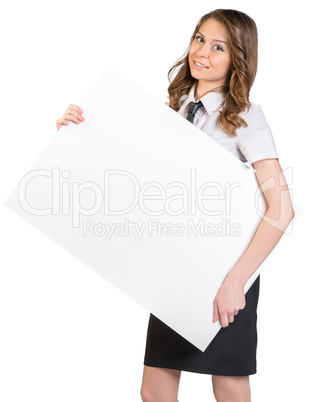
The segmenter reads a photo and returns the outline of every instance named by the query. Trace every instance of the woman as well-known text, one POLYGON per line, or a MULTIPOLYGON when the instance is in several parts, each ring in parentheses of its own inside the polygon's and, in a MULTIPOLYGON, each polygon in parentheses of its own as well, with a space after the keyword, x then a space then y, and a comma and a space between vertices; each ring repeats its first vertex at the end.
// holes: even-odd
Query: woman
MULTIPOLYGON (((186 55, 169 70, 169 80, 171 72, 178 71, 169 86, 169 106, 217 141, 242 161, 247 162, 255 168, 257 178, 267 202, 267 209, 254 237, 243 255, 230 271, 215 297, 214 304, 214 323, 219 319, 222 327, 204 352, 199 350, 152 314, 150 314, 147 337, 141 395, 142 401, 177 402, 177 397, 181 371, 188 371, 212 375, 213 391, 217 401, 251 401, 249 375, 256 373, 256 351, 257 345, 256 314, 259 292, 259 275, 245 296, 244 287, 248 280, 274 248, 294 216, 291 200, 286 181, 279 163, 272 135, 260 106, 249 101, 249 93, 254 81, 257 69, 257 30, 255 22, 247 15, 239 11, 219 9, 204 15, 197 25, 191 39, 186 55)), ((71 121, 79 124, 84 120, 81 109, 75 105, 70 105, 62 118, 56 121, 57 129, 71 121)))

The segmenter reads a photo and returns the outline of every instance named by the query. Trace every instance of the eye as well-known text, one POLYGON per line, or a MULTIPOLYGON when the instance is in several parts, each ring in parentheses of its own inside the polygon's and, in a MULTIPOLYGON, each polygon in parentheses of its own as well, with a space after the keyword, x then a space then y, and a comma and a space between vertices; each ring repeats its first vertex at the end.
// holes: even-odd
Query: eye
POLYGON ((196 38, 199 42, 203 43, 204 41, 202 37, 198 35, 198 36, 195 37, 195 40, 196 38), (202 42, 199 40, 202 39, 202 42))
POLYGON ((218 45, 214 45, 214 48, 218 48, 215 50, 220 51, 218 50, 223 51, 225 51, 218 45))

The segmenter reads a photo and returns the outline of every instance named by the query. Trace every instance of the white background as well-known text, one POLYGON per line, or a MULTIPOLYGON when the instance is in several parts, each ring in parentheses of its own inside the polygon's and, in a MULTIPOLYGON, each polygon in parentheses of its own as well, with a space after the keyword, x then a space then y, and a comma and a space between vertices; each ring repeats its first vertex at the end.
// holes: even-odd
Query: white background
MULTIPOLYGON (((1 87, 1 218, 0 339, 0 398, 2 402, 21 401, 139 401, 146 335, 149 313, 85 265, 3 205, 15 187, 56 133, 55 120, 61 117, 70 103, 78 104, 109 61, 164 102, 167 101, 167 72, 174 62, 184 54, 195 26, 201 16, 216 8, 233 8, 247 13, 256 21, 259 34, 259 65, 257 77, 251 92, 251 101, 260 104, 272 130, 282 167, 293 169, 293 200, 305 209, 293 226, 293 233, 284 236, 262 274, 258 312, 258 332, 257 373, 251 379, 253 401, 288 401, 307 400, 309 396, 308 377, 310 356, 309 333, 310 226, 308 160, 310 92, 309 22, 306 2, 199 1, 194 2, 168 1, 149 2, 121 0, 117 2, 93 1, 63 1, 52 2, 14 1, 2 9, 0 26, 2 42, 1 87)), ((178 402, 214 400, 209 375, 182 372, 178 402)), ((126 107, 126 100, 117 107, 126 107)))

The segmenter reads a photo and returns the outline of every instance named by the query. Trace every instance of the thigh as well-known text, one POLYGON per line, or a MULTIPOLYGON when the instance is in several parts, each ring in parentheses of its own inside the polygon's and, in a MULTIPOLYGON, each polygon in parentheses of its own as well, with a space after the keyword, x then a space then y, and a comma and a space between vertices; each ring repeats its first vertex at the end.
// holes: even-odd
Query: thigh
POLYGON ((180 381, 181 371, 179 370, 168 369, 164 368, 152 367, 144 365, 143 376, 141 390, 142 401, 160 401, 166 402, 177 401, 178 390, 180 381))
POLYGON ((249 376, 226 376, 212 375, 213 390, 216 400, 220 402, 224 401, 237 402, 251 402, 251 393, 249 380, 249 376))

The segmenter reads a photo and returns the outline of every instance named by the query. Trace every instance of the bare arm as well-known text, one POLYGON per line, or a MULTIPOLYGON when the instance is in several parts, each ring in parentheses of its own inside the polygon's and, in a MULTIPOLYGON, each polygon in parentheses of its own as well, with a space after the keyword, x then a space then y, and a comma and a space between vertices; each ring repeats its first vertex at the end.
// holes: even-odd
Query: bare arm
POLYGON ((256 171, 256 175, 260 186, 267 201, 268 207, 264 216, 260 223, 252 240, 245 252, 235 266, 231 269, 224 282, 217 293, 214 303, 214 321, 221 319, 222 328, 228 326, 233 320, 238 311, 245 307, 245 300, 244 287, 247 281, 276 246, 283 234, 295 215, 292 205, 291 199, 286 180, 279 163, 278 159, 274 158, 257 161, 253 164, 256 171))

